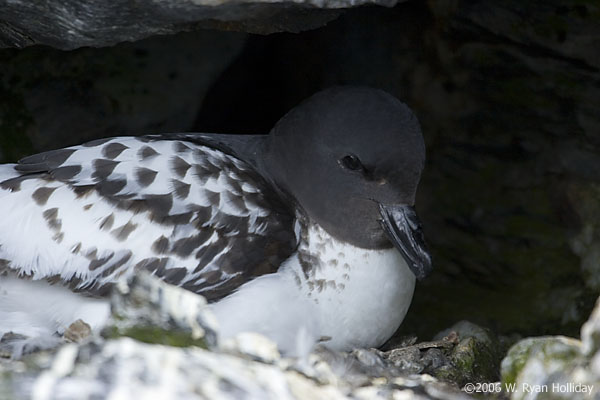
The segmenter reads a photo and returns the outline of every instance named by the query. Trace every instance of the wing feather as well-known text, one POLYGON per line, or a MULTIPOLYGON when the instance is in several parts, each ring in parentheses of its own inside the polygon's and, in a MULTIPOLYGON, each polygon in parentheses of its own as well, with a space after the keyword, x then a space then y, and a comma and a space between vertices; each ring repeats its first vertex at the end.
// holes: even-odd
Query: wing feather
POLYGON ((120 277, 133 274, 138 269, 146 269, 168 281, 204 295, 211 300, 222 298, 253 277, 274 271, 294 250, 297 241, 293 229, 294 216, 281 200, 274 189, 248 164, 232 155, 209 146, 176 139, 170 140, 148 137, 117 137, 27 157, 15 165, 0 166, 0 205, 0 259, 6 260, 4 267, 23 276, 63 283, 78 291, 101 294, 120 277))

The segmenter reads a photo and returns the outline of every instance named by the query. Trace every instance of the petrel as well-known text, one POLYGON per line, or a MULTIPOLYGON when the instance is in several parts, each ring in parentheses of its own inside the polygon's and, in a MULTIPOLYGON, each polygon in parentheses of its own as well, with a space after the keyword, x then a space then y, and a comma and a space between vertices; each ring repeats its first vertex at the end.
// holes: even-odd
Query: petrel
POLYGON ((268 135, 233 135, 192 133, 109 138, 34 155, 0 168, 0 334, 11 332, 33 338, 59 334, 78 318, 99 329, 110 315, 107 294, 117 281, 146 270, 167 282, 205 296, 217 318, 223 338, 245 331, 259 332, 276 341, 283 352, 294 353, 301 337, 337 350, 380 346, 396 331, 410 306, 416 279, 425 277, 433 267, 413 205, 425 157, 425 147, 418 120, 407 106, 384 91, 363 87, 336 87, 315 94, 282 117, 268 135))

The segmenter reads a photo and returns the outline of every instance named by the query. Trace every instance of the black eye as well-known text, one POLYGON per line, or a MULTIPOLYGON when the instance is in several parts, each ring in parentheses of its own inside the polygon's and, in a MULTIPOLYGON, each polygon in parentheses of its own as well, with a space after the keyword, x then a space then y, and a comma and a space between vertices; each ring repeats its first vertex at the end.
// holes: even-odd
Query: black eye
POLYGON ((340 163, 343 167, 347 169, 356 171, 361 170, 365 169, 364 168, 358 157, 352 154, 348 155, 347 155, 340 159, 340 163))

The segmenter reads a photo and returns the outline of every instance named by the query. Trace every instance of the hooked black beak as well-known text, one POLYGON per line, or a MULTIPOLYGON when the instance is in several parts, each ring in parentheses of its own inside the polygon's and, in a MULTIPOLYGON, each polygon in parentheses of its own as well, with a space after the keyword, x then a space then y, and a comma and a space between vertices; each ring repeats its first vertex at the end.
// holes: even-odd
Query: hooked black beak
POLYGON ((432 271, 432 261, 425 242, 420 221, 417 216, 414 207, 405 205, 388 205, 379 203, 379 209, 382 219, 380 222, 389 239, 400 252, 406 261, 411 270, 420 281, 424 278, 432 271))

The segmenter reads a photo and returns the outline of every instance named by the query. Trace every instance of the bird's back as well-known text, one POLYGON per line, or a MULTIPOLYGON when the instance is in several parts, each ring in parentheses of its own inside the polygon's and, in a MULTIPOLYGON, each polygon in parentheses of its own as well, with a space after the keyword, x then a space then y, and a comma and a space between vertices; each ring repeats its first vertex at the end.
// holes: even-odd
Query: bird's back
POLYGON ((3 261, 3 269, 20 277, 66 285, 73 291, 101 296, 119 277, 131 275, 140 269, 148 270, 167 281, 214 299, 223 297, 254 276, 276 271, 280 263, 292 252, 295 245, 291 216, 285 209, 272 188, 248 164, 232 155, 213 148, 184 141, 144 137, 123 137, 98 141, 28 157, 18 164, 4 165, 0 170, 0 257, 3 261))

